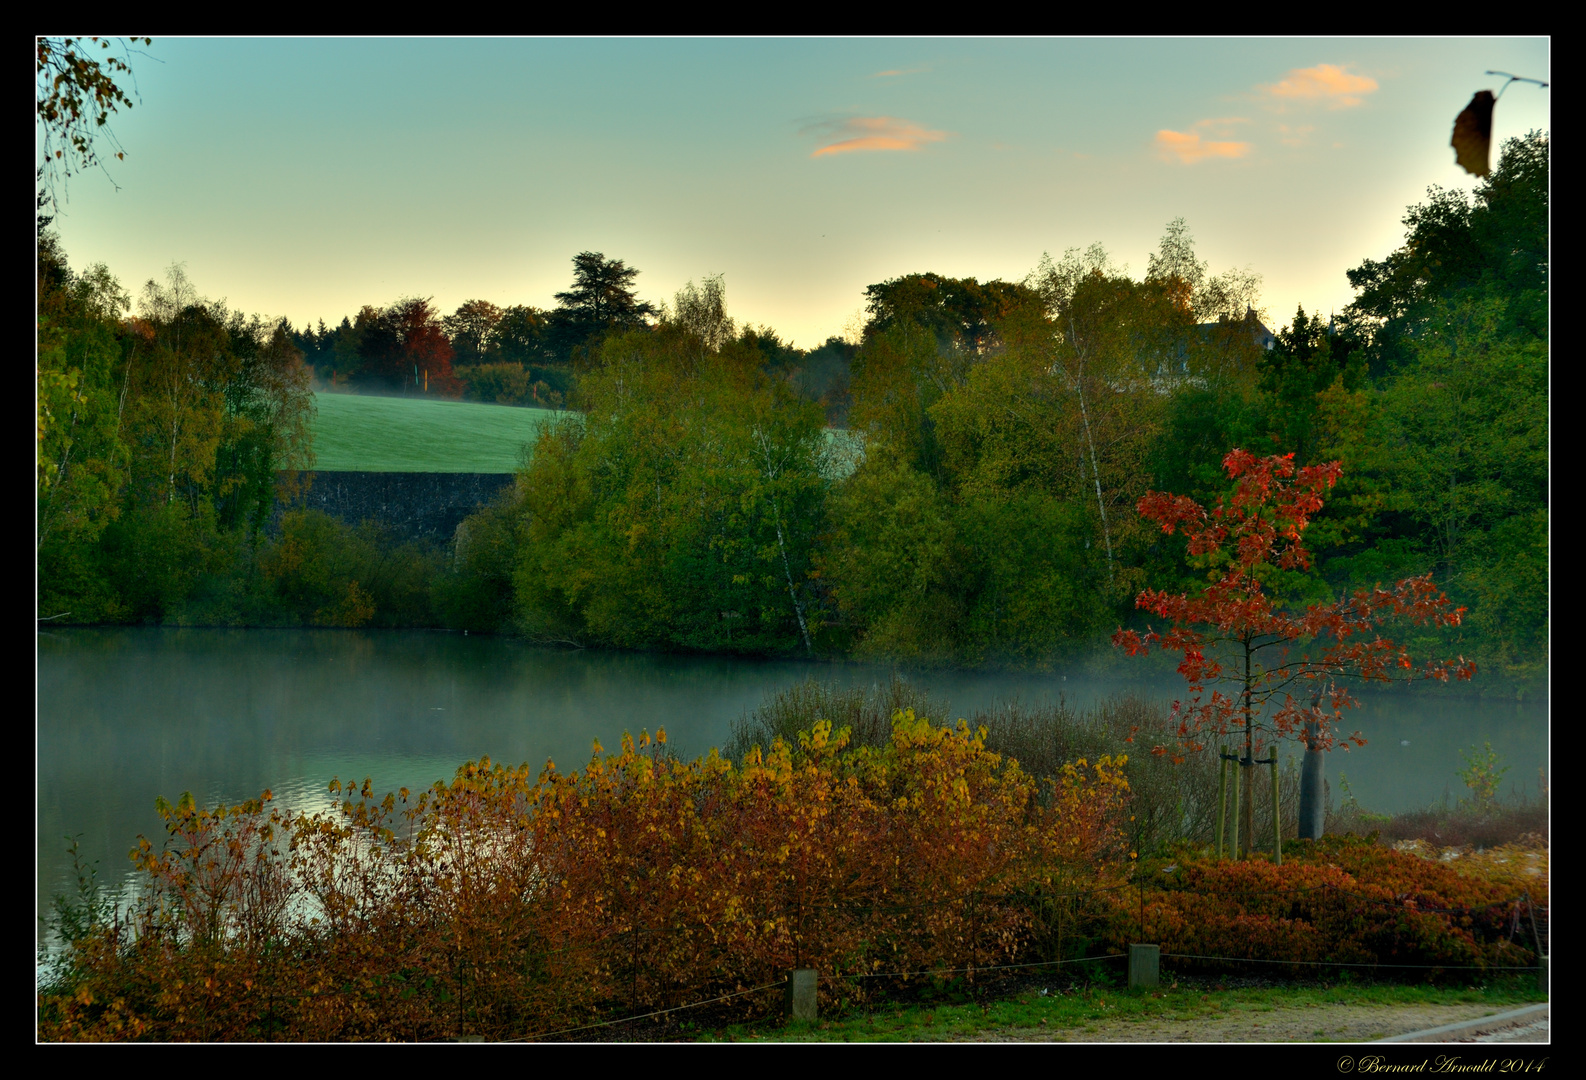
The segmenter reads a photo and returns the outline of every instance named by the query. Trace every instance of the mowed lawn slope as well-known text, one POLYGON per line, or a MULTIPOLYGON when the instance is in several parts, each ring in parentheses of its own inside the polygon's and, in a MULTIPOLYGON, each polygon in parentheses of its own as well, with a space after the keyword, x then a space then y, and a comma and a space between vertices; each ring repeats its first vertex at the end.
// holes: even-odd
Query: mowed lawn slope
POLYGON ((315 469, 326 471, 501 473, 514 472, 522 462, 522 447, 535 443, 540 429, 559 414, 553 410, 420 398, 383 397, 320 393, 314 396, 318 413, 314 426, 315 469))

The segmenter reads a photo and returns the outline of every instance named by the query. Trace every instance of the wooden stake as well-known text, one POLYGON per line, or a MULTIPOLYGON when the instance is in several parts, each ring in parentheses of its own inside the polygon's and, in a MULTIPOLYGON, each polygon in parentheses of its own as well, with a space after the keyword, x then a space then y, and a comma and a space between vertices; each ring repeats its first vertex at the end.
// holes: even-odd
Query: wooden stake
POLYGON ((1218 800, 1216 822, 1216 858, 1219 862, 1223 858, 1226 821, 1227 785, 1228 770, 1227 747, 1225 743, 1220 748, 1220 762, 1218 800))
POLYGON ((1282 857, 1281 834, 1280 781, 1278 767, 1278 752, 1276 742, 1272 747, 1270 763, 1272 770, 1272 801, 1274 832, 1274 859, 1275 865, 1280 866, 1282 857))
POLYGON ((1240 813, 1241 791, 1243 777, 1244 761, 1236 758, 1235 763, 1238 770, 1234 775, 1232 802, 1232 811, 1230 857, 1236 862, 1240 859, 1240 813))

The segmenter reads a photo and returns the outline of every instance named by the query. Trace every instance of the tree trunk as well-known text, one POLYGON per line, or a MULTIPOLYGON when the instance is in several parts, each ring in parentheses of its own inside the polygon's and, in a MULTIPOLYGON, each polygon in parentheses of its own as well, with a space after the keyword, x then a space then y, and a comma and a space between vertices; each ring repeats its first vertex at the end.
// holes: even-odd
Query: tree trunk
POLYGON ((1306 723, 1304 729, 1305 752, 1302 766, 1300 796, 1298 834, 1300 838, 1316 840, 1323 836, 1325 820, 1325 806, 1323 789, 1325 781, 1325 760, 1322 751, 1316 748, 1314 743, 1319 737, 1319 723, 1312 721, 1306 723))
POLYGON ((1100 480, 1096 450, 1083 389, 1083 377, 1084 355, 1079 345, 1077 332, 1070 318, 1070 340, 1079 362, 1079 367, 1072 381, 1079 402, 1095 487, 1099 513, 1108 562, 1109 586, 1114 583, 1113 555, 1110 532, 1100 480))
POLYGON ((1241 809, 1243 820, 1241 828, 1244 839, 1244 852, 1247 859, 1253 851, 1255 838, 1254 823, 1254 809, 1255 765, 1253 739, 1254 723, 1252 703, 1253 681, 1252 667, 1253 639, 1247 638, 1244 642, 1244 681, 1243 708, 1245 736, 1241 765, 1245 800, 1241 809))
MULTIPOLYGON (((813 649, 802 602, 799 597, 791 572, 780 514, 779 501, 773 488, 771 492, 771 500, 779 550, 783 564, 789 593, 807 655, 813 656, 813 649)), ((770 484, 774 485, 777 474, 771 455, 769 440, 757 426, 754 433, 760 445, 765 462, 766 475, 770 484)))

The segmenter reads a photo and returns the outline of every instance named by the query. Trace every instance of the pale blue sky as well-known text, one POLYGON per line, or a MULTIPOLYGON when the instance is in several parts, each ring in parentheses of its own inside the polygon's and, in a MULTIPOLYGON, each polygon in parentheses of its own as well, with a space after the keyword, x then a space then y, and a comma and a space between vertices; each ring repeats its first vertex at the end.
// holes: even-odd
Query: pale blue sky
MULTIPOLYGON (((74 267, 103 260, 131 291, 178 260, 201 292, 247 311, 327 322, 408 295, 431 296, 444 312, 471 298, 549 307, 570 282, 572 255, 594 249, 638 267, 640 295, 661 302, 692 278, 725 273, 730 312, 812 347, 853 320, 867 284, 915 271, 1018 280, 1042 257, 1098 241, 1138 275, 1171 217, 1183 216, 1214 273, 1239 265, 1260 272, 1270 324, 1287 323, 1298 303, 1325 313, 1350 301, 1345 269, 1397 247, 1404 210, 1432 185, 1472 188, 1448 145, 1453 119, 1476 90, 1501 85, 1485 68, 1550 79, 1547 38, 1370 39, 800 39, 788 40, 158 39, 133 60, 140 103, 113 122, 127 157, 102 174, 74 177, 58 228, 74 267)), ((1550 124, 1550 91, 1516 83, 1496 107, 1493 142, 1550 124)))

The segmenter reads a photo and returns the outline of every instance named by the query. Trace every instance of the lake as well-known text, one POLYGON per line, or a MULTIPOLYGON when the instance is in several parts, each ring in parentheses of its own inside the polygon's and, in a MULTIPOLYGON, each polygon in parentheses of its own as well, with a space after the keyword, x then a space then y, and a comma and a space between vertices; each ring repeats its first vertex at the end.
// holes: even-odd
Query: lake
MULTIPOLYGON (((504 638, 416 631, 265 630, 120 628, 55 630, 37 635, 37 893, 40 910, 71 881, 64 836, 76 836, 108 886, 124 882, 137 835, 163 836, 153 800, 190 791, 200 803, 237 802, 271 788, 280 807, 329 809, 328 780, 373 777, 379 790, 426 788, 482 754, 509 764, 554 762, 564 771, 586 764, 594 738, 614 751, 623 732, 666 727, 671 747, 690 757, 727 742, 733 722, 774 692, 809 675, 848 685, 888 680, 892 669, 871 665, 551 650, 504 638)), ((1370 696, 1349 718, 1370 743, 1327 763, 1336 802, 1341 770, 1364 807, 1382 812, 1409 809, 1461 794, 1459 750, 1489 741, 1511 768, 1505 780, 1534 791, 1549 748, 1547 705, 1397 692, 1370 696)), ((1077 667, 1069 673, 1021 674, 928 670, 907 673, 910 679, 950 703, 953 718, 1015 698, 1031 705, 1060 698, 1082 708, 1108 695, 1130 691, 1170 699, 1183 690, 1176 677, 1086 675, 1077 667)))

